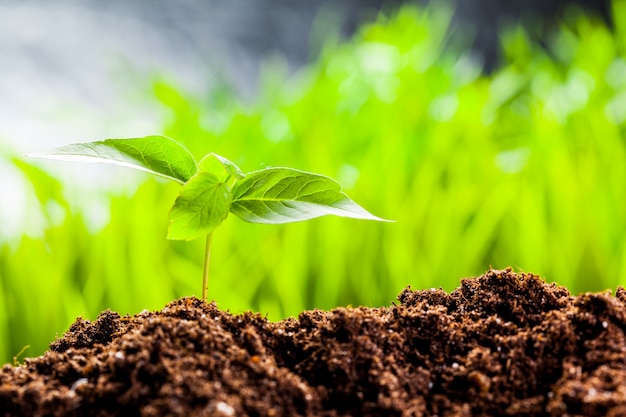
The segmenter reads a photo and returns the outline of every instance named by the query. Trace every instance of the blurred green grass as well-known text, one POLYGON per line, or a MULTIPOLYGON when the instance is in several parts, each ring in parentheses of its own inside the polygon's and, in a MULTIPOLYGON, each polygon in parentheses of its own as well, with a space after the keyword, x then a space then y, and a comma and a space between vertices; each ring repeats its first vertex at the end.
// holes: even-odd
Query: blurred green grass
MULTIPOLYGON (((155 80, 153 94, 168 110, 162 132, 184 143, 198 158, 211 150, 229 158, 247 172, 267 165, 288 166, 336 177, 350 196, 376 215, 397 220, 393 225, 332 218, 281 226, 252 225, 230 217, 215 234, 209 297, 233 312, 252 309, 278 319, 312 307, 326 309, 342 305, 388 306, 407 284, 415 288, 441 287, 452 291, 463 277, 479 275, 490 267, 510 267, 539 274, 568 287, 573 292, 605 290, 626 283, 626 59, 626 2, 614 2, 614 34, 604 24, 573 10, 543 48, 535 45, 527 32, 516 26, 501 34, 505 61, 493 74, 486 75, 449 30, 451 10, 445 7, 405 8, 364 27, 349 41, 327 40, 317 61, 290 76, 280 57, 268 62, 263 74, 258 102, 244 105, 225 84, 207 92, 183 92, 172 82, 155 80)), ((12 162, 32 185, 47 225, 44 237, 0 242, 0 361, 7 362, 27 344, 26 356, 37 355, 80 314, 93 320, 106 307, 124 314, 159 308, 176 297, 200 294, 203 242, 166 242, 167 212, 176 196, 178 186, 144 177, 133 196, 106 195, 111 220, 97 233, 90 232, 86 213, 77 210, 60 181, 29 161, 13 158, 12 162)))

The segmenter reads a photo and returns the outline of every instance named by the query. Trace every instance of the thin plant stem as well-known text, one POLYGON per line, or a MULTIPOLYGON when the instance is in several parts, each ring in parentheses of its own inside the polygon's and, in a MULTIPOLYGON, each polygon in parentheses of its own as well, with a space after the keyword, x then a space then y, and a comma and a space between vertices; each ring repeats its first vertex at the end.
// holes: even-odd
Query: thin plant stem
POLYGON ((208 300, 208 282, 210 266, 210 259, 211 245, 213 232, 210 232, 207 236, 206 240, 205 251, 203 272, 202 295, 202 299, 206 301, 208 300))

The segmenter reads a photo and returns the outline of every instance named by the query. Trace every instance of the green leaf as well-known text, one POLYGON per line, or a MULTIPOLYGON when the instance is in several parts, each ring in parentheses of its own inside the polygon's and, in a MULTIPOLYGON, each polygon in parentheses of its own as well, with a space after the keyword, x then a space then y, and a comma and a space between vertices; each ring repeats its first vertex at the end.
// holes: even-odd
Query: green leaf
POLYGON ((198 165, 198 170, 202 172, 208 172, 217 176, 220 181, 226 182, 228 178, 232 177, 236 179, 240 179, 244 177, 243 172, 231 161, 221 156, 214 153, 210 153, 201 160, 198 165))
POLYGON ((117 139, 109 139, 95 142, 72 144, 58 148, 48 153, 40 154, 28 154, 34 157, 81 162, 91 162, 106 163, 124 166, 148 172, 183 183, 189 180, 197 171, 196 163, 193 157, 185 147, 172 139, 162 136, 148 136, 141 138, 117 139))
POLYGON ((169 214, 169 222, 168 239, 179 240, 191 240, 209 233, 219 226, 228 215, 230 208, 232 197, 230 188, 211 173, 201 172, 194 176, 184 185, 169 214))
POLYGON ((246 221, 256 223, 279 224, 306 220, 328 215, 380 221, 386 220, 373 215, 352 200, 342 192, 339 184, 332 179, 324 176, 286 168, 269 168, 250 173, 234 185, 231 212, 246 221))

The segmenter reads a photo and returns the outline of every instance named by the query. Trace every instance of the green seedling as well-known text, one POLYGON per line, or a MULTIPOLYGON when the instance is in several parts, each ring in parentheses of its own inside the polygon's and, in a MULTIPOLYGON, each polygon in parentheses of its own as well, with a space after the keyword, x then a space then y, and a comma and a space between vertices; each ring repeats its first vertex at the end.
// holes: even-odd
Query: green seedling
POLYGON ((329 177, 289 168, 275 167, 244 173, 232 162, 214 153, 209 153, 198 164, 186 148, 172 139, 162 136, 148 136, 143 138, 115 139, 67 145, 46 153, 29 155, 36 157, 69 161, 109 163, 145 171, 179 183, 183 186, 169 213, 168 239, 181 240, 192 240, 206 235, 206 246, 203 271, 202 298, 207 299, 211 243, 214 230, 232 213, 249 223, 279 224, 302 221, 328 215, 378 221, 388 221, 371 214, 343 193, 339 184, 329 177))

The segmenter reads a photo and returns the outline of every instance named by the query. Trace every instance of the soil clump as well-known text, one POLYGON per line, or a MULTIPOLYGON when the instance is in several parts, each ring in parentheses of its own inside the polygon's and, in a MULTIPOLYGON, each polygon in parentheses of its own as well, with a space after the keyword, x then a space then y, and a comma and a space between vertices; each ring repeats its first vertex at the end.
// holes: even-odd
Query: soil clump
POLYGON ((184 298, 168 304, 163 310, 122 317, 106 310, 93 322, 79 318, 41 357, 27 359, 19 366, 6 365, 0 369, 0 416, 109 416, 120 415, 167 416, 564 416, 626 416, 626 291, 620 287, 613 296, 609 291, 572 296, 567 289, 532 276, 507 270, 491 270, 478 278, 464 279, 459 287, 449 294, 441 290, 412 291, 408 287, 398 297, 400 304, 381 308, 339 308, 329 311, 305 311, 296 318, 271 323, 259 314, 234 315, 195 298, 184 298))

